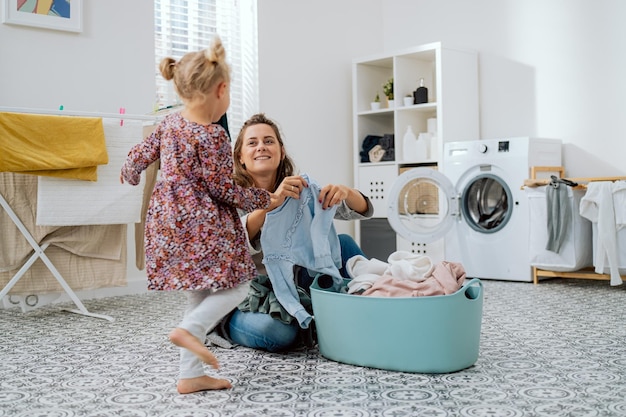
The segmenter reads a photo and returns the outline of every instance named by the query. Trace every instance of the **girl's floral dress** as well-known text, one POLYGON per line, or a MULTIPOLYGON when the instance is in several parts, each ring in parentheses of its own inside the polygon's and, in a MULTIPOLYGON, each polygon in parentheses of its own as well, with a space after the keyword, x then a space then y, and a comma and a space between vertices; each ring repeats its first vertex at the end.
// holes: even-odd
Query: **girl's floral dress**
POLYGON ((139 183, 141 173, 153 162, 160 159, 160 178, 155 186, 147 213, 145 237, 146 267, 150 290, 177 290, 224 289, 231 288, 256 276, 256 269, 248 251, 248 247, 242 224, 237 212, 237 208, 249 211, 267 207, 271 201, 268 191, 256 188, 245 188, 235 184, 232 177, 233 169, 232 149, 226 131, 219 125, 202 125, 188 121, 179 113, 167 115, 151 135, 131 149, 121 171, 123 178, 129 183, 135 185, 139 183))

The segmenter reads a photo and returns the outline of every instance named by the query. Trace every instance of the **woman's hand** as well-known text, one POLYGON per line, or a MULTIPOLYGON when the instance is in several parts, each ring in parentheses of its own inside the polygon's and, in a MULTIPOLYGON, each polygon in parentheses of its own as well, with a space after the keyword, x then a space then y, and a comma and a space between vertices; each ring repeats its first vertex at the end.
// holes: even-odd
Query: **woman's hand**
POLYGON ((277 188, 274 193, 270 193, 270 204, 268 208, 256 210, 250 213, 247 217, 246 225, 249 236, 253 240, 258 234, 264 224, 266 214, 278 207, 284 202, 287 197, 298 199, 303 188, 308 186, 308 184, 304 178, 300 176, 291 176, 285 178, 277 188))
POLYGON ((321 189, 319 196, 319 200, 324 210, 332 206, 340 204, 343 201, 347 199, 350 193, 350 188, 346 186, 342 185, 328 184, 321 189))
POLYGON ((342 185, 328 184, 321 189, 319 197, 319 200, 324 210, 335 205, 341 204, 342 201, 345 201, 348 207, 357 212, 364 213, 367 211, 368 207, 367 203, 362 194, 358 191, 352 188, 342 185))
POLYGON ((305 179, 301 176, 290 176, 283 179, 283 180, 274 193, 276 197, 276 201, 277 205, 273 206, 274 201, 270 205, 270 210, 277 207, 284 202, 284 200, 288 197, 299 199, 301 191, 306 187, 308 187, 308 184, 305 179))

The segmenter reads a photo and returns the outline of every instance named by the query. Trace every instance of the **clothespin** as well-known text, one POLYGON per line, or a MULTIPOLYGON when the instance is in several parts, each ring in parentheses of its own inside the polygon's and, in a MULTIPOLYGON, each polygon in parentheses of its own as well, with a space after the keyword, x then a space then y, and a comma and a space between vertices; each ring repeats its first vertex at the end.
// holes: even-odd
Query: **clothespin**
MULTIPOLYGON (((119 110, 120 115, 121 114, 125 114, 125 108, 121 107, 119 110)), ((120 126, 123 126, 124 124, 124 120, 122 119, 120 119, 120 126)))

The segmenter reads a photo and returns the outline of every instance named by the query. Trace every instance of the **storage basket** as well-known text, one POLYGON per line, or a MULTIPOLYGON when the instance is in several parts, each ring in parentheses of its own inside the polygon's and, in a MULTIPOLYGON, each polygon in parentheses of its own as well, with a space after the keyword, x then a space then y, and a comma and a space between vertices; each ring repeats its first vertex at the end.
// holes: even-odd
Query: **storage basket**
POLYGON ((592 222, 580 215, 579 210, 580 202, 585 193, 585 189, 573 189, 567 186, 568 199, 570 203, 569 212, 570 223, 565 235, 565 239, 558 253, 545 249, 548 241, 547 214, 546 186, 526 187, 525 191, 528 198, 530 219, 529 246, 530 265, 545 270, 562 272, 575 271, 591 266, 593 262, 592 222))
POLYGON ((311 286, 311 296, 320 352, 322 356, 334 361, 355 365, 397 371, 423 373, 445 373, 458 371, 474 364, 478 357, 482 315, 483 287, 479 279, 472 279, 454 294, 438 296, 408 297, 378 297, 354 295, 336 290, 320 288, 318 275, 311 286))

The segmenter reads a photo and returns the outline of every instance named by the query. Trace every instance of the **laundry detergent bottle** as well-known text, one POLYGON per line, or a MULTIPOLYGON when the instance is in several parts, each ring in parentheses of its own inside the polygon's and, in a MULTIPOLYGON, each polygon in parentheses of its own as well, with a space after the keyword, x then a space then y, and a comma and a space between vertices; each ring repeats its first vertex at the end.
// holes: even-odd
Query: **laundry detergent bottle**
POLYGON ((416 142, 417 146, 416 152, 417 154, 416 156, 418 161, 424 161, 429 159, 429 153, 431 134, 427 133, 420 133, 416 142))
POLYGON ((413 131, 410 125, 407 128, 403 138, 403 149, 402 147, 403 157, 404 161, 415 161, 417 158, 417 140, 416 136, 413 131))

